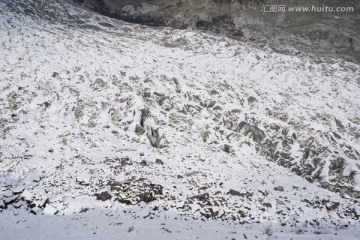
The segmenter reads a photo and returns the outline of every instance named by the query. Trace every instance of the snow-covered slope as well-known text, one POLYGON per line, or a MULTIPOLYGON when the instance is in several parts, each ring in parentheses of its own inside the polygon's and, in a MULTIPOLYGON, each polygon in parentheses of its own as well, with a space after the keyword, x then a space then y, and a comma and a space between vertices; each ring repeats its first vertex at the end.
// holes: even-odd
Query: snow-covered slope
MULTIPOLYGON (((100 211, 108 207, 115 216, 119 210, 127 210, 126 218, 140 218, 144 221, 167 218, 208 220, 217 223, 279 226, 278 230, 293 233, 332 234, 342 228, 350 228, 347 234, 356 239, 360 211, 359 202, 355 199, 360 197, 359 96, 360 66, 337 59, 321 59, 302 54, 284 55, 222 37, 195 32, 132 25, 88 12, 65 1, 24 1, 0 1, 0 55, 0 113, 2 138, 0 144, 0 208, 2 220, 17 221, 8 213, 25 214, 27 221, 33 221, 26 213, 53 215, 74 214, 81 216, 87 211, 100 211)), ((270 236, 268 230, 260 231, 264 237, 270 236)))

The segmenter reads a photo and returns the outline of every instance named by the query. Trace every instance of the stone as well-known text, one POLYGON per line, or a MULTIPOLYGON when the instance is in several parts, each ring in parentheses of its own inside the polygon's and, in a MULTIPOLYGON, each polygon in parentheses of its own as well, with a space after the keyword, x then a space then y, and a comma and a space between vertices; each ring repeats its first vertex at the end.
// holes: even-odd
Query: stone
POLYGON ((144 127, 141 127, 138 123, 135 128, 135 133, 138 135, 143 135, 145 132, 146 131, 142 128, 144 127))
POLYGON ((144 128, 144 123, 146 119, 150 114, 150 113, 149 109, 141 109, 140 111, 141 115, 140 122, 140 127, 143 128, 144 128))
POLYGON ((43 209, 44 208, 50 203, 50 199, 49 198, 45 198, 47 199, 43 200, 43 202, 39 205, 41 209, 42 208, 43 209))
POLYGON ((252 193, 248 193, 250 192, 244 193, 240 193, 240 192, 233 189, 230 189, 228 193, 226 194, 229 195, 235 196, 246 197, 250 197, 254 194, 252 193))
POLYGON ((120 159, 121 166, 132 165, 132 162, 129 157, 124 157, 120 159))
POLYGON ((155 163, 157 164, 164 165, 163 161, 160 159, 156 159, 155 163))
POLYGON ((147 136, 150 142, 151 146, 155 147, 156 148, 161 148, 164 146, 161 144, 161 140, 163 139, 163 136, 160 136, 159 129, 159 128, 156 129, 152 127, 150 127, 150 131, 148 133, 147 131, 147 136))
POLYGON ((227 144, 224 144, 224 149, 223 147, 224 152, 229 153, 230 153, 231 149, 231 146, 227 144))
POLYGON ((147 166, 149 164, 145 161, 147 160, 142 160, 140 163, 141 166, 147 166))
POLYGON ((117 199, 117 201, 123 204, 128 205, 133 205, 133 204, 130 200, 126 199, 117 199))
POLYGON ((209 193, 202 193, 204 194, 196 195, 190 198, 191 199, 196 199, 200 201, 207 201, 205 200, 209 199, 210 196, 209 193))
POLYGON ((139 195, 140 202, 142 201, 146 203, 149 203, 157 199, 155 198, 153 193, 151 192, 145 192, 139 195))
POLYGON ((4 203, 7 205, 13 204, 14 203, 18 200, 18 196, 14 195, 15 196, 8 197, 3 199, 4 203))
POLYGON ((97 199, 97 200, 106 201, 106 200, 110 200, 112 197, 107 191, 103 191, 105 192, 101 192, 100 194, 95 194, 95 195, 97 199))
POLYGON ((255 142, 260 143, 264 140, 266 136, 263 130, 262 130, 256 126, 250 124, 244 121, 242 121, 237 127, 234 131, 241 132, 245 135, 248 135, 250 132, 252 135, 252 137, 255 142))
POLYGON ((273 206, 269 203, 263 203, 263 207, 264 206, 268 208, 271 208, 273 206))
POLYGON ((273 188, 275 189, 273 190, 280 191, 284 191, 284 187, 282 186, 278 186, 273 188))
POLYGON ((332 211, 336 209, 340 206, 340 203, 338 202, 331 202, 333 203, 329 203, 326 205, 326 209, 329 211, 332 211))

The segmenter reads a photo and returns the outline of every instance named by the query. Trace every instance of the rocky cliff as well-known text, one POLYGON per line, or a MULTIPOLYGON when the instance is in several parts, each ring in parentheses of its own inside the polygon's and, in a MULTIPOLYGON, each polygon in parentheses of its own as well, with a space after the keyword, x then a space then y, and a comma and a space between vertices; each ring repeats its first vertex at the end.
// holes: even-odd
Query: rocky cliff
POLYGON ((263 45, 267 45, 279 52, 289 53, 305 51, 325 56, 341 57, 347 60, 360 62, 360 45, 358 39, 360 39, 360 18, 359 14, 360 2, 353 0, 344 2, 337 0, 317 0, 313 1, 305 0, 226 0, 120 0, 75 0, 102 14, 132 22, 156 26, 167 26, 182 29, 186 28, 199 29, 227 35, 227 36, 245 41, 251 41, 263 45), (338 7, 352 7, 353 11, 347 12, 331 12, 323 7, 334 7, 333 11, 338 7), (285 6, 285 13, 280 9, 270 13, 270 5, 285 6), (309 11, 299 10, 292 10, 288 7, 309 7, 309 11))

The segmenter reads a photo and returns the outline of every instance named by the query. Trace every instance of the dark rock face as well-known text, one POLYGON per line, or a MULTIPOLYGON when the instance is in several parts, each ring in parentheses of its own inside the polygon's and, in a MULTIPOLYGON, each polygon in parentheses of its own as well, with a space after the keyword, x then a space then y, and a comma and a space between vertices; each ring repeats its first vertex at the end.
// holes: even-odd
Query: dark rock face
POLYGON ((289 53, 295 49, 299 51, 310 52, 323 56, 339 57, 356 62, 360 62, 360 26, 360 1, 350 0, 345 2, 336 0, 242 0, 136 0, 74 0, 102 14, 131 22, 155 26, 166 26, 183 29, 188 28, 208 31, 245 41, 249 41, 268 46, 280 52, 289 53), (329 12, 332 6, 334 11, 338 7, 353 7, 353 12, 329 12), (280 10, 270 13, 270 5, 285 6, 285 13, 280 10), (292 7, 308 7, 307 12, 288 9, 292 7), (319 8, 327 5, 328 10, 319 8))
POLYGON ((106 191, 95 195, 97 199, 98 200, 105 201, 110 199, 113 197, 106 191))
POLYGON ((274 190, 279 191, 284 191, 284 187, 282 186, 278 186, 274 188, 274 190))
POLYGON ((255 142, 260 143, 263 141, 266 136, 264 132, 265 131, 263 131, 257 127, 250 124, 244 121, 241 121, 239 125, 235 130, 235 131, 239 132, 243 131, 244 135, 248 135, 250 132, 252 135, 252 137, 255 142))
POLYGON ((137 204, 141 202, 149 203, 158 199, 163 196, 163 186, 156 184, 152 183, 148 180, 144 178, 138 179, 132 179, 122 182, 111 181, 107 184, 111 187, 111 190, 115 197, 115 201, 119 202, 126 205, 132 205, 137 204))

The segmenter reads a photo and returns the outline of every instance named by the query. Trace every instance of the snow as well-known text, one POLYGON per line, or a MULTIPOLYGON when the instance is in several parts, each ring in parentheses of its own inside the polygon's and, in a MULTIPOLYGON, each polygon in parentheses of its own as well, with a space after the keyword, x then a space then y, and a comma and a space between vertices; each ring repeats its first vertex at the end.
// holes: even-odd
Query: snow
POLYGON ((43 15, 29 15, 24 9, 27 5, 0 3, 0 55, 0 111, 2 139, 0 143, 0 223, 0 239, 118 239, 119 235, 131 239, 233 239, 291 239, 359 239, 359 201, 345 193, 338 193, 319 187, 319 183, 332 183, 333 179, 342 186, 356 189, 360 187, 358 155, 360 148, 357 142, 359 102, 359 65, 335 59, 319 59, 310 55, 295 56, 284 55, 226 38, 203 33, 163 28, 152 28, 129 24, 97 15, 65 1, 47 1, 43 15), (243 121, 253 128, 258 127, 275 144, 274 155, 288 153, 291 159, 286 168, 259 150, 259 143, 255 141, 254 131, 236 130, 243 121), (156 129, 162 137, 159 148, 151 146, 149 137, 156 129), (316 169, 302 178, 289 170, 298 167, 303 171, 308 165, 316 169), (344 166, 338 171, 331 171, 332 161, 337 158, 344 158, 344 166), (310 152, 308 160, 303 158, 305 146, 318 153, 310 152), (155 200, 144 203, 144 193, 151 193, 155 200), (107 191, 112 199, 98 199, 98 194, 107 191), (136 125, 142 125, 145 133, 141 135, 135 132, 136 125), (149 109, 150 113, 142 122, 142 109, 149 109), (75 23, 67 14, 80 19, 86 23, 75 23), (112 28, 99 25, 99 21, 113 24, 112 28), (352 182, 346 179, 352 172, 356 173, 352 182), (314 178, 313 183, 303 179, 310 176, 314 178), (229 152, 224 151, 224 143, 230 146, 229 152), (47 17, 56 12, 56 20, 47 17), (124 204, 124 199, 131 201, 133 205, 124 204), (317 157, 321 159, 320 163, 312 161, 317 157), (285 191, 275 191, 281 185, 285 191), (231 189, 237 191, 238 195, 231 194, 231 189))
POLYGON ((117 239, 121 238, 132 239, 212 239, 226 239, 225 236, 229 239, 278 239, 282 240, 293 239, 307 239, 311 240, 326 239, 356 239, 349 232, 343 229, 330 232, 326 229, 322 229, 309 233, 304 232, 305 226, 290 230, 285 227, 273 223, 261 224, 256 224, 247 226, 237 225, 229 225, 225 223, 214 222, 205 222, 197 220, 174 219, 174 214, 170 217, 152 220, 144 219, 134 219, 125 214, 121 211, 97 210, 90 210, 79 214, 60 216, 48 216, 50 215, 33 216, 20 214, 16 216, 11 214, 6 216, 7 224, 0 225, 0 238, 3 239, 60 239, 117 239))

